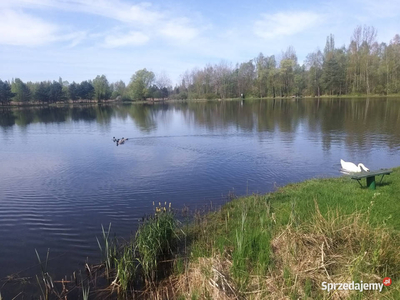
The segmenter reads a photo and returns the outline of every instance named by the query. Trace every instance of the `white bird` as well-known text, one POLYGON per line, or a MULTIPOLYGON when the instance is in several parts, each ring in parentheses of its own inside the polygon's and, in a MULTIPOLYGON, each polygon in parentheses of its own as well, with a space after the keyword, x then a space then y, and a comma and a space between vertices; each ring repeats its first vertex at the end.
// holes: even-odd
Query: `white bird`
POLYGON ((366 166, 361 163, 360 163, 357 165, 351 162, 346 162, 342 159, 340 160, 342 169, 348 172, 360 172, 364 171, 369 172, 369 170, 366 166))

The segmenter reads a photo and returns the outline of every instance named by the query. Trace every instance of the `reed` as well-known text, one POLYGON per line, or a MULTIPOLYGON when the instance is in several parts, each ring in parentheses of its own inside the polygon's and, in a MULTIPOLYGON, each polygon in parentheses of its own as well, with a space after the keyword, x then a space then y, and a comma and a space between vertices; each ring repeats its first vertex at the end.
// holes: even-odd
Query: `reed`
POLYGON ((85 287, 85 284, 83 280, 81 281, 82 293, 82 299, 84 300, 88 300, 89 298, 90 290, 90 286, 89 281, 85 287))
POLYGON ((161 260, 165 259, 171 255, 173 251, 173 246, 174 240, 178 237, 176 233, 177 223, 170 205, 168 208, 165 202, 164 206, 159 203, 159 206, 155 208, 155 215, 147 218, 137 231, 135 238, 135 248, 138 253, 137 261, 138 261, 143 272, 146 282, 153 282, 157 276, 157 268, 161 260))
POLYGON ((39 254, 37 250, 35 249, 36 254, 38 261, 40 265, 41 272, 40 275, 40 280, 38 275, 36 275, 37 282, 41 292, 41 299, 48 300, 50 296, 50 294, 54 288, 54 284, 52 278, 49 274, 47 270, 49 257, 50 249, 47 250, 47 253, 45 261, 43 263, 42 261, 39 254))
POLYGON ((102 254, 105 266, 106 275, 109 279, 111 276, 111 270, 112 272, 114 266, 113 264, 116 254, 116 246, 113 240, 112 241, 110 237, 111 227, 111 223, 110 223, 107 232, 101 224, 102 230, 102 243, 100 243, 100 240, 96 237, 97 242, 100 250, 102 254))
POLYGON ((133 283, 135 279, 136 271, 137 267, 134 246, 132 242, 123 246, 118 257, 115 258, 116 277, 114 281, 118 288, 119 294, 126 296, 129 292, 133 293, 133 283))

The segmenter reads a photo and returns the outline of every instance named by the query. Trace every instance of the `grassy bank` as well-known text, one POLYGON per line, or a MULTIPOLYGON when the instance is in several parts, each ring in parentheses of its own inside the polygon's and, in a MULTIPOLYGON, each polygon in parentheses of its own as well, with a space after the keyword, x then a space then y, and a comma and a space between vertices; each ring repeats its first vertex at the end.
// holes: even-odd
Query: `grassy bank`
POLYGON ((167 297, 179 299, 400 299, 400 196, 400 169, 396 169, 375 191, 360 188, 356 182, 346 177, 330 179, 316 179, 286 186, 266 195, 255 195, 236 199, 223 206, 221 210, 199 217, 186 233, 190 244, 189 259, 175 261, 175 273, 161 283, 151 296, 161 299, 167 297), (321 282, 374 282, 381 283, 384 277, 390 277, 394 283, 389 287, 383 287, 382 293, 371 291, 339 291, 327 293, 321 290, 321 282))

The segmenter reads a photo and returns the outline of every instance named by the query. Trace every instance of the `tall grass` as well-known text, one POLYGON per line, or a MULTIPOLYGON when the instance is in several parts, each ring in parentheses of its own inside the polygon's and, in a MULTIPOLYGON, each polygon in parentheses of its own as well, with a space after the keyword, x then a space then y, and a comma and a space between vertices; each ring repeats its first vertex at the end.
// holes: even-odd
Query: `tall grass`
POLYGON ((102 229, 102 244, 100 241, 96 236, 96 238, 98 245, 99 248, 102 254, 104 263, 105 263, 105 268, 107 277, 111 277, 111 269, 112 271, 114 265, 113 264, 116 254, 116 247, 115 243, 111 240, 110 236, 111 228, 111 223, 110 223, 107 232, 101 224, 102 229))
POLYGON ((120 255, 115 258, 116 277, 114 281, 118 287, 118 292, 123 295, 127 295, 129 292, 133 293, 133 283, 135 279, 137 265, 136 260, 134 246, 132 242, 123 247, 120 252, 120 255))
POLYGON ((176 220, 170 207, 163 206, 160 204, 156 209, 155 215, 147 218, 137 231, 135 239, 135 248, 139 254, 137 259, 142 269, 146 281, 151 282, 155 280, 157 276, 157 267, 161 260, 168 258, 172 253, 173 249, 172 244, 175 238, 177 238, 176 232, 177 226, 176 220))
POLYGON ((54 287, 53 281, 47 270, 48 265, 49 255, 50 249, 48 249, 45 261, 43 263, 42 261, 39 254, 35 248, 35 250, 38 261, 40 265, 41 272, 40 277, 36 275, 37 282, 39 286, 41 293, 41 298, 44 300, 48 300, 50 296, 51 291, 55 288, 54 287))

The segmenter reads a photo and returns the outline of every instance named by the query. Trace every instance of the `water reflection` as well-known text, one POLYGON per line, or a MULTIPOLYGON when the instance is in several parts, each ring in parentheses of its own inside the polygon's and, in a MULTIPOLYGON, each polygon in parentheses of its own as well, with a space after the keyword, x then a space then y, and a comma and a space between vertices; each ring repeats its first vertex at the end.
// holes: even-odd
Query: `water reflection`
POLYGON ((145 134, 150 134, 156 131, 159 126, 168 126, 173 118, 173 113, 178 113, 185 124, 204 127, 207 131, 234 128, 241 132, 278 132, 283 135, 286 141, 290 142, 295 139, 299 129, 307 131, 310 138, 320 139, 323 151, 330 151, 332 143, 343 141, 347 147, 365 149, 370 148, 372 142, 382 142, 392 149, 399 147, 400 141, 400 111, 400 101, 396 99, 330 99, 316 100, 248 100, 244 102, 236 101, 168 103, 152 105, 120 105, 114 106, 104 105, 86 106, 9 109, 3 107, 0 111, 0 125, 5 131, 16 125, 23 128, 36 123, 48 124, 53 123, 76 122, 95 122, 104 126, 109 126, 113 118, 121 120, 131 119, 137 128, 145 134))
POLYGON ((210 130, 217 128, 228 128, 232 126, 244 132, 276 132, 287 133, 287 138, 293 139, 300 126, 306 126, 308 132, 323 134, 324 148, 330 149, 330 145, 337 137, 337 133, 346 132, 346 143, 360 147, 368 147, 369 140, 364 138, 365 135, 374 135, 384 137, 388 135, 393 136, 388 142, 391 148, 399 145, 400 131, 396 130, 400 124, 400 102, 393 99, 324 99, 322 100, 249 100, 242 103, 238 101, 204 102, 168 103, 152 105, 123 105, 111 106, 105 105, 87 106, 10 109, 4 108, 0 111, 0 125, 4 130, 15 125, 25 127, 34 123, 44 123, 44 124, 82 121, 87 122, 96 122, 100 124, 109 124, 114 117, 123 120, 130 118, 140 130, 146 133, 154 132, 161 123, 168 123, 173 111, 181 113, 186 124, 192 123, 210 130))

